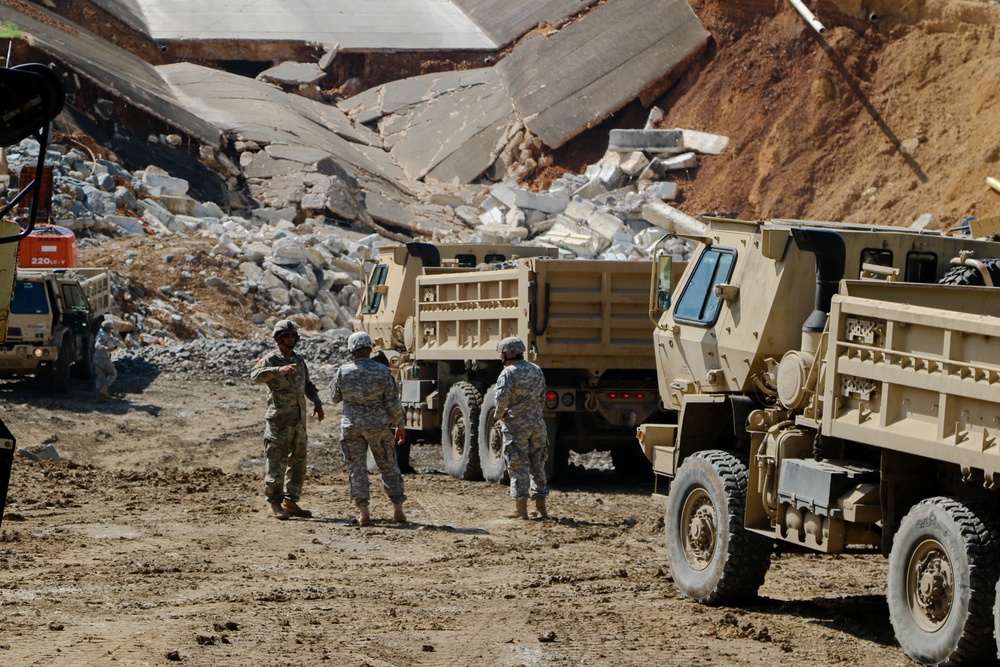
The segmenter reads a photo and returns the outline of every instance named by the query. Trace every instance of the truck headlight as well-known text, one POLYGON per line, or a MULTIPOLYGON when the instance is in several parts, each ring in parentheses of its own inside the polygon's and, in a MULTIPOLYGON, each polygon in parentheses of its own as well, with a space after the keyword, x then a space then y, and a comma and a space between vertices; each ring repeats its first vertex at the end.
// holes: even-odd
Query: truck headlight
POLYGON ((33 351, 33 355, 37 358, 39 358, 43 356, 44 352, 42 348, 35 348, 33 351))

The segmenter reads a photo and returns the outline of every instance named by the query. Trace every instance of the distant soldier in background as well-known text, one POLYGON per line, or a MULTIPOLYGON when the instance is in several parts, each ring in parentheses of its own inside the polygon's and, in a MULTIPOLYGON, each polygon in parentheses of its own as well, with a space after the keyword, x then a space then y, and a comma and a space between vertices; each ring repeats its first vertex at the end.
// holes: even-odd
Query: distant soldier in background
POLYGON ((388 367, 370 358, 374 345, 373 339, 366 332, 356 332, 348 338, 347 349, 354 359, 339 368, 332 381, 330 389, 333 403, 344 402, 341 442, 349 477, 350 494, 358 510, 358 521, 361 526, 370 526, 370 486, 367 465, 367 452, 369 448, 381 473, 383 487, 394 506, 393 520, 401 523, 407 520, 402 506, 405 500, 404 483, 398 464, 393 439, 398 446, 405 441, 404 415, 399 399, 398 387, 388 367), (395 429, 391 439, 389 430, 393 425, 395 429))
POLYGON ((540 367, 524 359, 525 345, 517 336, 502 339, 497 348, 505 365, 496 382, 497 418, 502 424, 503 451, 510 483, 510 493, 515 502, 516 516, 528 520, 527 503, 529 496, 534 499, 536 511, 541 518, 547 518, 546 498, 548 490, 545 472, 548 444, 543 412, 544 393, 546 384, 544 374, 540 367))
POLYGON ((123 343, 115 331, 112 320, 104 320, 101 325, 95 341, 93 357, 93 365, 95 377, 96 402, 103 403, 111 399, 110 389, 117 377, 117 371, 111 358, 111 353, 121 347, 123 343))
POLYGON ((266 497, 275 519, 286 520, 292 516, 307 518, 312 516, 311 512, 298 506, 307 466, 307 396, 313 404, 315 417, 321 422, 325 416, 317 388, 310 380, 306 362, 294 349, 299 339, 298 326, 290 320, 281 320, 274 327, 273 336, 278 348, 257 361, 251 372, 251 379, 256 383, 266 384, 269 390, 264 435, 267 464, 264 483, 266 497))

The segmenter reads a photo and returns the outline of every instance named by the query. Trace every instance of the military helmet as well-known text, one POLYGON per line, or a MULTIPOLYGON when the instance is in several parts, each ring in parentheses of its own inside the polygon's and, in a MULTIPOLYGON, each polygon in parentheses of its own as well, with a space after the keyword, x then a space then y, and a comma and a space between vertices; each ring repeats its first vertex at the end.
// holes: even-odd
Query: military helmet
POLYGON ((285 319, 277 322, 273 329, 272 336, 276 338, 281 334, 286 333, 297 333, 299 328, 297 324, 290 320, 285 319))
POLYGON ((526 348, 524 342, 518 337, 514 336, 503 339, 499 342, 497 347, 497 351, 506 356, 513 356, 524 355, 526 348))
POLYGON ((101 324, 101 328, 104 330, 109 331, 113 330, 114 326, 113 322, 110 320, 104 320, 101 324))
POLYGON ((347 350, 349 353, 353 353, 360 349, 367 348, 369 349, 374 348, 375 344, 370 335, 366 332, 356 332, 349 337, 347 343, 347 350))

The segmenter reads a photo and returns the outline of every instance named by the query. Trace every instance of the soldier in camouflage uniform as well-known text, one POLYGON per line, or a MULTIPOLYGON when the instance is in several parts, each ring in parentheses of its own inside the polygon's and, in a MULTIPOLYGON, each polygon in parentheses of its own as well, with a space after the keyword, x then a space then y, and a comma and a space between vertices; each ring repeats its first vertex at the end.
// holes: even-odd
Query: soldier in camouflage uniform
POLYGON ((510 493, 515 502, 516 513, 519 518, 528 519, 527 502, 529 496, 534 499, 537 513, 542 518, 547 518, 546 498, 548 491, 545 468, 548 451, 547 433, 543 415, 543 404, 546 381, 542 370, 536 365, 524 359, 525 345, 518 337, 508 337, 497 344, 504 366, 496 382, 497 415, 502 424, 503 451, 510 483, 510 493))
POLYGON ((367 332, 356 332, 349 337, 347 347, 354 360, 340 367, 332 380, 330 389, 333 403, 343 402, 341 445, 347 466, 351 496, 357 506, 359 515, 358 521, 361 526, 370 525, 369 499, 370 488, 367 464, 367 452, 369 447, 381 473, 383 487, 394 506, 393 520, 401 523, 406 521, 403 505, 405 499, 403 479, 399 467, 393 441, 398 445, 405 440, 404 415, 400 402, 397 385, 388 367, 370 358, 374 342, 367 332), (390 438, 390 426, 395 426, 394 437, 390 438))
POLYGON ((111 357, 111 353, 121 347, 122 342, 115 331, 112 320, 104 320, 101 325, 97 336, 95 340, 93 356, 93 366, 95 373, 96 402, 101 403, 111 400, 110 389, 117 377, 117 372, 111 357))
POLYGON ((306 361, 293 350, 299 338, 297 325, 289 320, 281 320, 274 327, 273 336, 278 348, 257 361, 249 376, 256 383, 266 384, 269 389, 264 437, 267 466, 264 480, 265 494, 275 519, 287 520, 290 516, 311 517, 313 513, 298 506, 306 470, 307 440, 307 408, 305 400, 307 396, 314 406, 314 414, 321 423, 325 415, 316 386, 310 381, 306 361))

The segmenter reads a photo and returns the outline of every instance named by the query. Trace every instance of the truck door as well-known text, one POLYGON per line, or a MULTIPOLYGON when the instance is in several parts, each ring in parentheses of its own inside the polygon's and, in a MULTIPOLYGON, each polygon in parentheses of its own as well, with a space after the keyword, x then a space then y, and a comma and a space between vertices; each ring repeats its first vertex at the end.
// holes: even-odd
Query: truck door
POLYGON ((668 374, 665 378, 669 382, 676 378, 685 378, 697 384, 702 392, 712 391, 713 385, 724 382, 720 376, 719 341, 716 332, 716 325, 723 310, 723 298, 717 293, 716 286, 730 281, 736 262, 737 255, 734 249, 717 246, 707 246, 703 251, 675 303, 672 315, 675 325, 673 353, 667 352, 668 361, 664 369, 668 374))

